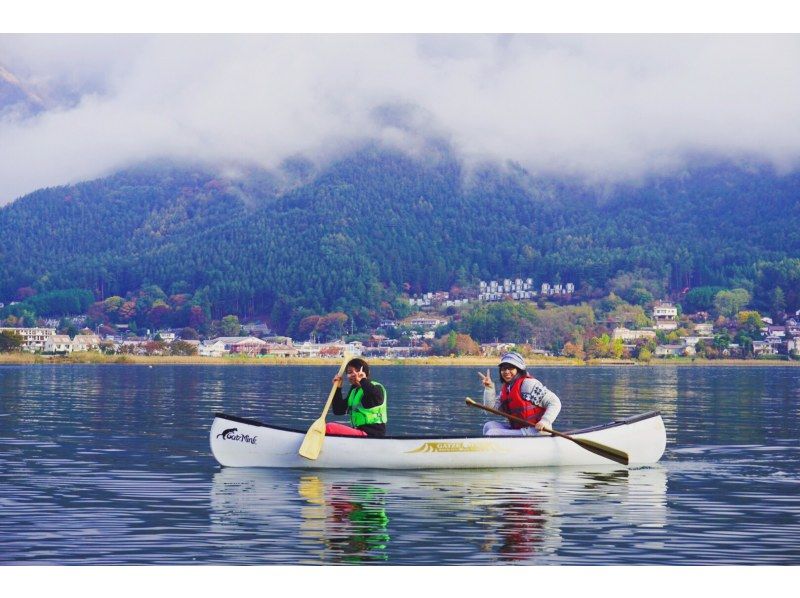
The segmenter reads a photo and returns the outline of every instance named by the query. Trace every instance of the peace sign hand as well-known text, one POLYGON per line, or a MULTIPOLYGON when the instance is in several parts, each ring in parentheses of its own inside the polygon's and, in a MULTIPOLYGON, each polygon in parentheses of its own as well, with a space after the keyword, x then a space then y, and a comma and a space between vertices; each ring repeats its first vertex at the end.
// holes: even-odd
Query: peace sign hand
POLYGON ((494 384, 491 378, 490 371, 487 367, 487 370, 485 376, 482 372, 478 372, 479 376, 481 377, 481 381, 484 387, 489 388, 493 388, 494 384))
POLYGON ((364 371, 362 366, 360 369, 355 372, 355 378, 357 383, 359 383, 364 379, 368 376, 367 375, 364 371))

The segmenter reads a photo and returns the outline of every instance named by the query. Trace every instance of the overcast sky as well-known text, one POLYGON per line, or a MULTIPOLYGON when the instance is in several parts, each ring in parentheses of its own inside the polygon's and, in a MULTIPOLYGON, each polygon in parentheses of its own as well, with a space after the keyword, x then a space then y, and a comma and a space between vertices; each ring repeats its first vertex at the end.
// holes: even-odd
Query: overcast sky
POLYGON ((32 117, 7 109, 0 113, 0 205, 39 188, 94 178, 147 158, 168 156, 215 161, 246 160, 272 167, 297 152, 324 160, 363 138, 373 138, 414 151, 427 135, 446 137, 464 160, 515 160, 534 172, 561 172, 593 179, 623 179, 680 167, 692 156, 700 154, 769 161, 785 171, 800 165, 800 35, 658 35, 508 36, 296 35, 62 36, 1 35, 0 64, 31 88, 48 96, 49 109, 32 117))

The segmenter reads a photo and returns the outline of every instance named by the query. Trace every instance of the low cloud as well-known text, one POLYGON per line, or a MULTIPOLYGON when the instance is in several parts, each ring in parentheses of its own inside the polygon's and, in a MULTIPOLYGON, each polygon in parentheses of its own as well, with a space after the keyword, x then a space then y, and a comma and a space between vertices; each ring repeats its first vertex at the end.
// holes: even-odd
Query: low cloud
POLYGON ((219 161, 242 160, 273 168, 291 154, 323 159, 361 139, 371 138, 412 149, 428 134, 446 138, 466 161, 516 161, 535 173, 562 173, 594 180, 620 180, 680 167, 693 155, 767 161, 786 171, 800 164, 800 35, 541 35, 537 36, 271 35, 160 35, 154 36, 0 35, 0 63, 47 102, 47 110, 32 113, 11 109, 0 110, 0 205, 38 188, 94 178, 148 158, 165 157, 219 161))

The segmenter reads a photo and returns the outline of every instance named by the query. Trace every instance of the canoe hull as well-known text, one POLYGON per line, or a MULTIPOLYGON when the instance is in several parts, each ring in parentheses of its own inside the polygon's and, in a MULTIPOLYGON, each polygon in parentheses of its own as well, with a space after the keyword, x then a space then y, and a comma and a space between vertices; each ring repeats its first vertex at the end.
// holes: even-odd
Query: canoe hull
MULTIPOLYGON (((592 453, 565 439, 547 436, 517 437, 456 437, 444 438, 422 437, 375 438, 327 436, 318 459, 309 460, 297 454, 306 432, 269 426, 256 421, 217 413, 211 428, 210 439, 212 453, 221 465, 232 467, 424 469, 514 468, 589 465, 609 465, 611 461, 592 453)), ((571 432, 572 436, 592 440, 629 453, 630 465, 655 463, 662 457, 667 442, 663 419, 657 411, 602 426, 571 432)))

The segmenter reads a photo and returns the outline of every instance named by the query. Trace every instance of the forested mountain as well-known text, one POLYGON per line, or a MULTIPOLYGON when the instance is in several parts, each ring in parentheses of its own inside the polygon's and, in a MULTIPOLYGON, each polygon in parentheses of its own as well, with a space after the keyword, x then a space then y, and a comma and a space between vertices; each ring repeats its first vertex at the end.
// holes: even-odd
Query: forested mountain
POLYGON ((155 284, 168 295, 190 295, 213 314, 266 315, 278 329, 304 315, 343 311, 361 325, 382 312, 389 314, 398 293, 445 289, 489 278, 531 277, 537 282, 573 282, 586 293, 606 288, 610 281, 625 279, 659 296, 702 285, 749 288, 763 304, 776 286, 782 286, 787 308, 800 308, 800 174, 778 174, 766 167, 742 168, 728 164, 706 165, 632 184, 599 189, 568 180, 536 177, 515 166, 465 169, 446 148, 423 160, 370 145, 318 171, 298 159, 273 173, 246 167, 223 176, 199 167, 149 164, 92 182, 36 191, 0 209, 0 301, 10 301, 28 286, 39 293, 63 289, 87 289, 98 299, 130 295, 155 284))

